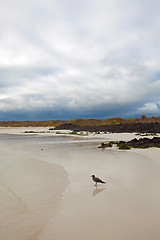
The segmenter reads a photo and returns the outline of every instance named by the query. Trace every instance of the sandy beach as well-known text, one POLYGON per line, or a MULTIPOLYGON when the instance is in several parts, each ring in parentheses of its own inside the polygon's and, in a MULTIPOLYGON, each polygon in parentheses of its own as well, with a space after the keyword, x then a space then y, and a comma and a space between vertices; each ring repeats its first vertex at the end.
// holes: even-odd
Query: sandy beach
MULTIPOLYGON (((10 145, 7 140, 5 143, 1 143, 0 152, 0 224, 0 239, 10 240, 33 239, 37 239, 37 235, 42 230, 49 218, 53 217, 60 207, 64 196, 63 194, 69 182, 67 173, 62 167, 56 164, 51 164, 33 157, 28 148, 28 154, 24 154, 18 146, 16 141, 16 146, 10 145)), ((2 133, 9 134, 11 130, 6 130, 2 133)), ((18 134, 17 129, 11 129, 14 133, 18 134)), ((14 141, 12 138, 10 142, 14 141)))
POLYGON ((83 136, 72 136, 47 132, 48 128, 35 128, 38 133, 30 134, 23 134, 32 128, 23 129, 21 128, 0 128, 0 239, 7 240, 78 240, 86 239, 135 240, 159 240, 160 236, 160 210, 159 206, 160 198, 160 162, 159 158, 160 152, 160 148, 136 149, 125 151, 119 150, 115 147, 108 149, 97 149, 98 145, 103 141, 116 140, 129 140, 135 137, 135 134, 106 134, 83 136), (90 177, 93 173, 106 181, 106 184, 95 187, 90 177))

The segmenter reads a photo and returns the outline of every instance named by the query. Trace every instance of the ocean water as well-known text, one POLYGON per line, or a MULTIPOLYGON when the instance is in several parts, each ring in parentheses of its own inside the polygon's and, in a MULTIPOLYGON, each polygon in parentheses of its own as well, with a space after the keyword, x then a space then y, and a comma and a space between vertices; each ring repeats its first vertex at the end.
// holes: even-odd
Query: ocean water
POLYGON ((160 162, 156 156, 160 153, 159 149, 152 149, 152 155, 150 149, 144 150, 140 150, 120 151, 115 148, 111 149, 99 149, 98 147, 102 141, 100 139, 68 137, 66 136, 45 137, 33 136, 22 136, 0 135, 0 142, 1 150, 6 147, 10 152, 14 151, 21 156, 25 156, 28 160, 32 158, 50 164, 58 164, 68 173, 69 183, 62 197, 62 203, 59 207, 54 216, 48 218, 44 225, 34 239, 44 240, 48 240, 52 239, 57 240, 99 239, 138 240, 160 240, 160 209, 159 205, 160 199, 160 162), (92 173, 106 181, 106 184, 95 186, 91 178, 92 173))

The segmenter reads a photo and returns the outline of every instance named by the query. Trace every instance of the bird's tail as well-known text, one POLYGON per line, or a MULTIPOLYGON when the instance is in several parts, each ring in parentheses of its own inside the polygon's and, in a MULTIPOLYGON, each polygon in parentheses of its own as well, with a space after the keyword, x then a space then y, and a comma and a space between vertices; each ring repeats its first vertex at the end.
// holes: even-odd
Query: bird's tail
POLYGON ((105 183, 103 184, 107 183, 103 181, 100 183, 105 183))

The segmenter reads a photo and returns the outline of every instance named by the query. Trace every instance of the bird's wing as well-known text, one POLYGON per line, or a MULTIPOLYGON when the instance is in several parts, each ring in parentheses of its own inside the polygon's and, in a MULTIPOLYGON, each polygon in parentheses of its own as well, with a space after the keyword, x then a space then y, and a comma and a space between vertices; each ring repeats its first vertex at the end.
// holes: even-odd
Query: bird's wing
POLYGON ((97 177, 95 177, 95 181, 97 182, 101 182, 102 184, 103 181, 97 177))

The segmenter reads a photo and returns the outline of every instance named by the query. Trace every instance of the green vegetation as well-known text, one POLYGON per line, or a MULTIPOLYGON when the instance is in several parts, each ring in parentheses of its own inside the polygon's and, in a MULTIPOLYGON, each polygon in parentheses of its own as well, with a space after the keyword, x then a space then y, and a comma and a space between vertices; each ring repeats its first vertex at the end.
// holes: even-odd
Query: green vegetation
POLYGON ((125 144, 121 144, 120 146, 119 144, 119 149, 124 150, 130 150, 131 148, 131 147, 125 144))
POLYGON ((128 119, 126 119, 126 123, 134 123, 138 120, 130 118, 128 119))
POLYGON ((115 120, 113 121, 114 123, 114 125, 117 125, 121 123, 115 120))
POLYGON ((34 131, 26 131, 23 133, 37 133, 34 131))
POLYGON ((112 144, 114 143, 110 142, 105 144, 103 143, 100 144, 102 145, 97 148, 108 148, 109 147, 110 148, 114 145, 112 144))
POLYGON ((140 146, 135 147, 133 148, 138 148, 145 149, 151 147, 155 147, 153 146, 146 146, 142 145, 140 146))
POLYGON ((48 131, 26 131, 23 133, 48 133, 48 131))

